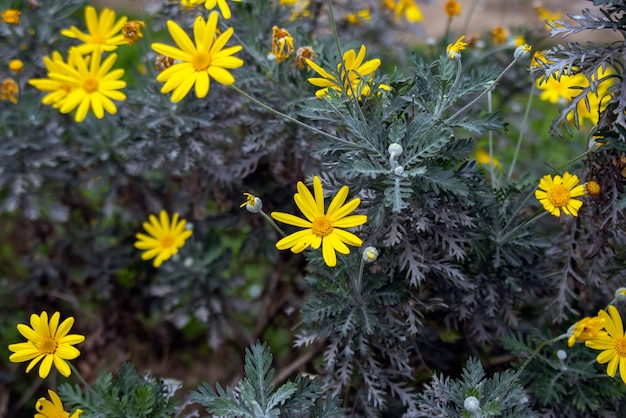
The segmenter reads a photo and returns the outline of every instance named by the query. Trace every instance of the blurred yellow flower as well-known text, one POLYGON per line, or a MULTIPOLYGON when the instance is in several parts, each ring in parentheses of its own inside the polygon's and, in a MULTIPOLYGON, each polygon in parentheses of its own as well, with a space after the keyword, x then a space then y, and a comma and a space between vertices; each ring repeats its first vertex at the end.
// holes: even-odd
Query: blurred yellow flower
POLYGON ((289 32, 284 28, 278 28, 277 26, 273 26, 272 31, 272 49, 271 54, 276 58, 276 62, 279 64, 293 53, 295 52, 294 42, 293 38, 289 32))
POLYGON ((578 211, 582 205, 582 201, 573 198, 583 196, 585 193, 584 185, 578 184, 579 180, 577 176, 569 173, 565 172, 563 177, 557 175, 553 179, 551 175, 545 175, 539 182, 538 188, 535 192, 535 196, 547 211, 553 215, 559 217, 561 209, 566 215, 578 216, 578 211))
POLYGON ((493 166, 497 168, 501 171, 502 171, 502 166, 498 159, 494 157, 493 160, 490 156, 488 152, 482 149, 476 149, 475 153, 475 157, 476 161, 480 164, 487 165, 489 165, 493 164, 493 166))
POLYGON ((217 37, 218 12, 213 11, 205 22, 202 16, 197 17, 194 24, 195 44, 180 26, 171 20, 167 21, 168 30, 178 48, 163 43, 153 43, 152 48, 158 53, 172 58, 179 61, 163 71, 157 76, 157 81, 165 82, 160 93, 168 93, 173 90, 171 101, 175 103, 181 101, 195 84, 195 93, 197 98, 204 98, 209 92, 211 78, 224 85, 232 85, 235 79, 228 70, 241 67, 244 63, 242 59, 231 56, 242 49, 241 45, 223 48, 235 31, 232 27, 225 30, 217 37))
POLYGON ((26 338, 27 342, 8 345, 9 350, 13 352, 8 359, 12 362, 18 362, 31 361, 26 370, 26 374, 40 361, 39 375, 42 379, 47 377, 53 364, 63 376, 67 377, 71 374, 71 370, 66 360, 73 360, 81 354, 74 346, 85 341, 85 336, 77 334, 68 334, 74 322, 74 317, 69 317, 59 324, 60 312, 55 312, 48 322, 48 314, 44 311, 41 315, 31 314, 30 319, 30 327, 24 324, 18 324, 17 328, 21 335, 26 338))
POLYGON ((444 6, 444 8, 445 12, 449 19, 451 19, 455 16, 459 16, 461 13, 461 5, 458 1, 454 0, 447 0, 447 1, 444 6))
POLYGON ((620 376, 622 380, 626 385, 626 338, 620 313, 613 305, 608 305, 608 311, 600 310, 598 314, 600 318, 605 320, 604 328, 607 333, 598 334, 593 338, 585 341, 585 345, 590 348, 603 351, 595 359, 601 364, 608 363, 607 372, 609 376, 614 377, 619 366, 620 376))
POLYGON ((73 25, 68 29, 61 30, 61 34, 67 37, 77 39, 84 43, 76 47, 80 53, 84 55, 96 50, 105 51, 113 51, 120 45, 128 43, 121 31, 127 21, 127 16, 122 16, 115 22, 116 15, 114 11, 108 8, 103 8, 99 18, 96 9, 92 6, 85 7, 85 20, 88 33, 83 32, 73 25))
POLYGON ((117 54, 111 54, 102 62, 102 54, 97 50, 87 56, 83 56, 77 48, 71 48, 70 53, 70 58, 67 65, 62 60, 54 62, 54 72, 49 72, 49 79, 59 82, 59 87, 67 86, 69 90, 62 101, 57 102, 59 111, 64 114, 69 113, 76 109, 75 122, 83 122, 90 110, 99 120, 104 117, 105 111, 110 114, 117 114, 117 108, 113 101, 125 101, 126 95, 120 89, 126 87, 126 82, 120 79, 124 74, 124 69, 117 69, 111 70, 117 58, 117 54))
POLYGON ((311 59, 305 60, 307 64, 322 77, 313 77, 307 80, 312 84, 323 89, 316 91, 316 97, 321 98, 329 95, 329 89, 333 89, 337 91, 342 92, 351 97, 354 93, 357 97, 369 95, 370 89, 370 85, 373 79, 375 71, 381 64, 381 60, 377 58, 363 62, 366 54, 366 48, 363 44, 358 53, 353 49, 346 51, 343 55, 343 63, 345 63, 345 71, 341 62, 337 64, 337 73, 342 82, 340 82, 336 76, 331 74, 315 63, 311 59))
POLYGON ((3 101, 9 101, 15 104, 18 102, 17 94, 19 93, 19 87, 16 81, 11 78, 6 78, 2 80, 0 91, 0 99, 3 101))
POLYGON ((393 11, 396 19, 398 19, 403 16, 406 18, 409 23, 414 23, 423 21, 423 16, 421 10, 418 6, 415 0, 385 0, 385 4, 388 9, 393 11))
POLYGON ((34 418, 78 418, 83 411, 81 409, 77 409, 72 415, 65 411, 62 403, 58 395, 53 391, 49 389, 48 392, 50 399, 50 401, 44 397, 39 398, 35 407, 38 413, 34 414, 34 418))
POLYGON ((584 342, 606 333, 602 331, 605 323, 605 319, 600 317, 585 317, 573 325, 568 332, 569 336, 568 341, 568 346, 572 347, 575 342, 584 342))
POLYGON ((152 214, 149 217, 149 221, 142 224, 147 234, 141 233, 136 234, 137 241, 134 243, 134 247, 141 250, 145 250, 141 256, 143 260, 154 259, 153 266, 159 268, 162 263, 178 253, 179 249, 184 246, 185 241, 192 235, 192 231, 185 228, 187 222, 183 219, 179 219, 178 213, 174 213, 170 223, 170 218, 166 211, 161 210, 158 218, 152 214))
POLYGON ((541 6, 539 6, 534 8, 540 20, 544 21, 546 23, 546 27, 549 31, 552 27, 547 23, 550 22, 554 26, 558 28, 564 27, 554 21, 562 19, 562 13, 553 11, 541 6))
POLYGON ((344 16, 344 20, 348 23, 352 25, 359 25, 363 23, 371 21, 371 16, 369 8, 365 8, 357 11, 348 13, 344 16))
POLYGON ((2 15, 2 19, 4 23, 17 25, 20 24, 20 19, 21 11, 16 9, 7 9, 3 11, 2 15))
POLYGON ((315 176, 313 180, 314 196, 302 182, 298 182, 297 187, 298 192, 293 196, 296 204, 306 219, 300 218, 290 214, 279 212, 272 212, 271 216, 280 222, 299 227, 304 229, 287 236, 276 243, 277 249, 282 250, 289 249, 296 254, 308 248, 317 249, 321 246, 324 261, 330 267, 336 267, 336 252, 343 254, 349 254, 349 249, 345 244, 358 247, 362 245, 362 240, 355 235, 340 228, 352 228, 363 224, 368 220, 366 215, 348 215, 356 209, 360 203, 360 198, 355 198, 344 205, 349 190, 347 186, 343 186, 332 200, 325 212, 324 193, 319 177, 315 176))
POLYGON ((11 71, 15 73, 19 73, 23 70, 24 66, 24 64, 21 60, 17 59, 14 59, 9 62, 8 67, 11 71))
POLYGON ((507 38, 509 35, 509 33, 507 29, 501 26, 495 26, 491 31, 493 43, 496 45, 501 45, 505 43, 507 38))
POLYGON ((466 35, 464 35, 459 38, 453 44, 449 44, 446 49, 447 54, 449 58, 453 60, 461 56, 461 51, 465 49, 466 49, 467 44, 468 43, 464 42, 465 36, 466 35))

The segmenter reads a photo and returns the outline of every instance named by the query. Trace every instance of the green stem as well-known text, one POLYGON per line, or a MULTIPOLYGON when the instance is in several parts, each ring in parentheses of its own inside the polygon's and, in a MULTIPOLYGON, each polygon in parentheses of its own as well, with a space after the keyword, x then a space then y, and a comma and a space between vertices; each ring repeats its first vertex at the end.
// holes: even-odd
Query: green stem
POLYGON ((296 119, 277 110, 261 102, 257 99, 251 96, 247 93, 232 84, 230 87, 237 92, 245 97, 252 102, 266 110, 278 116, 296 124, 302 127, 312 131, 327 138, 346 143, 349 143, 352 147, 354 144, 348 141, 342 139, 333 135, 320 130, 305 123, 296 119))
POLYGON ((469 8, 469 12, 464 23, 463 28, 463 33, 466 34, 469 28, 469 23, 480 0, 474 0, 470 6, 469 8))
POLYGON ((69 364, 70 368, 77 378, 85 388, 85 389, 93 395, 96 399, 103 404, 107 404, 105 400, 96 392, 93 389, 87 382, 77 369, 74 366, 71 362, 66 362, 69 364))
POLYGON ((489 86, 480 94, 444 122, 448 124, 458 116, 467 110, 472 106, 486 94, 492 90, 497 84, 501 79, 506 72, 517 62, 517 59, 514 59, 500 74, 495 80, 491 82, 489 86))
POLYGON ((530 109, 535 90, 535 84, 533 81, 531 88, 524 115, 517 142, 515 151, 507 177, 507 182, 511 180, 512 174, 514 170, 521 146, 521 144, 525 130, 527 126, 530 109))
MULTIPOLYGON (((523 227, 540 218, 546 215, 548 212, 541 208, 535 211, 531 216, 527 218, 514 228, 506 233, 506 234, 498 239, 498 243, 503 243, 516 232, 523 227)), ((505 227, 504 229, 506 229, 506 225, 505 227)))
MULTIPOLYGON (((493 143, 493 131, 489 129, 488 135, 488 139, 489 155, 490 159, 489 163, 489 168, 491 180, 491 184, 492 188, 497 188, 496 185, 494 166, 493 143)), ((492 92, 488 91, 487 97, 488 101, 488 112, 491 113, 493 108, 492 99, 492 92)))
POLYGON ((259 212, 274 229, 276 229, 279 234, 283 237, 286 237, 286 233, 275 223, 273 219, 269 216, 262 210, 259 211, 259 212))
POLYGON ((525 368, 527 367, 531 360, 535 358, 544 347, 548 345, 563 339, 568 338, 568 334, 563 334, 553 338, 545 341, 538 345, 537 347, 531 354, 524 362, 517 371, 513 381, 517 380, 525 368))

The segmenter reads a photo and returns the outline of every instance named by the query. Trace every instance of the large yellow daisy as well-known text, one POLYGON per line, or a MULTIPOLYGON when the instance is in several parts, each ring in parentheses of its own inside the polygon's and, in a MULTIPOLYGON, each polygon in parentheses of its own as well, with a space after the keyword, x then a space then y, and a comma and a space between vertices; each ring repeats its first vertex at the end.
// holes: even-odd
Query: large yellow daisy
POLYGON ((33 418, 78 418, 83 411, 81 409, 77 409, 72 415, 65 411, 60 398, 55 392, 49 389, 48 392, 50 400, 46 399, 45 397, 41 397, 37 402, 35 407, 37 411, 33 418))
POLYGON ((585 342, 586 346, 598 350, 603 350, 596 358, 599 364, 608 363, 607 372, 609 376, 614 377, 619 366, 620 376, 626 385, 626 335, 624 332, 622 320, 619 312, 613 305, 609 305, 608 312, 600 310, 597 316, 605 320, 604 328, 607 332, 585 342))
POLYGON ((127 17, 123 16, 115 22, 116 13, 112 10, 107 8, 102 9, 99 19, 96 9, 92 6, 85 7, 85 20, 88 32, 89 33, 85 33, 73 25, 68 29, 61 30, 61 34, 68 37, 77 39, 84 43, 76 47, 82 55, 86 54, 98 49, 102 51, 113 51, 120 45, 128 43, 121 31, 127 21, 127 17))
POLYGON ((363 44, 357 54, 354 49, 346 51, 343 55, 343 59, 346 71, 343 70, 343 63, 337 65, 337 74, 342 81, 338 82, 338 77, 328 72, 311 60, 305 62, 322 77, 317 77, 309 78, 308 81, 316 87, 324 87, 315 93, 318 98, 328 96, 328 90, 333 89, 341 92, 345 91, 348 96, 352 96, 353 90, 357 97, 369 94, 370 89, 369 85, 373 78, 375 71, 381 64, 381 60, 377 58, 363 62, 366 52, 366 48, 363 44))
POLYGON ((124 75, 124 69, 117 69, 110 71, 117 58, 116 54, 109 55, 105 60, 101 61, 102 55, 100 51, 96 50, 89 56, 82 56, 77 49, 71 49, 68 62, 75 64, 72 66, 59 60, 56 65, 58 72, 49 72, 49 78, 67 86, 71 90, 59 105, 59 111, 65 114, 77 109, 75 116, 76 122, 82 122, 90 110, 99 119, 103 118, 105 110, 112 115, 118 111, 112 100, 124 101, 127 95, 118 90, 125 87, 127 83, 119 79, 124 75))
POLYGON ((569 331, 568 346, 572 347, 575 342, 584 342, 594 338, 600 335, 607 334, 603 330, 606 321, 604 318, 596 316, 597 317, 585 317, 571 326, 569 331))
POLYGON ((166 260, 177 254, 179 249, 183 246, 185 242, 192 234, 191 230, 185 229, 186 222, 183 218, 179 220, 179 216, 176 212, 172 217, 171 222, 169 216, 166 211, 162 210, 159 215, 159 218, 152 214, 149 217, 149 222, 144 222, 143 226, 148 234, 138 233, 136 235, 137 240, 133 245, 138 249, 145 250, 142 254, 142 259, 146 260, 154 258, 153 263, 154 267, 158 267, 166 260))
POLYGON ((195 44, 180 26, 170 20, 167 23, 169 31, 178 48, 166 44, 158 43, 152 44, 152 48, 158 53, 179 61, 162 72, 157 77, 157 81, 165 82, 161 90, 163 94, 173 91, 171 101, 175 103, 183 99, 195 84, 196 97, 203 98, 208 94, 210 87, 210 77, 225 85, 232 85, 235 80, 228 69, 240 68, 243 64, 243 59, 231 56, 242 49, 241 45, 223 48, 234 32, 233 28, 226 29, 217 38, 216 33, 218 18, 218 12, 212 12, 206 22, 202 16, 198 16, 194 24, 195 44))
POLYGON ((349 190, 347 186, 343 186, 332 200, 325 213, 324 194, 319 177, 315 176, 313 180, 314 196, 302 182, 298 182, 297 187, 298 192, 294 196, 295 203, 307 219, 303 219, 290 214, 279 212, 272 212, 271 216, 278 221, 305 229, 294 233, 278 241, 275 246, 280 250, 289 249, 294 253, 298 253, 309 247, 317 250, 321 245, 324 262, 331 267, 336 266, 336 251, 343 254, 349 254, 349 249, 345 244, 358 247, 362 245, 362 240, 355 235, 340 228, 346 228, 355 227, 363 224, 368 220, 366 215, 347 215, 357 208, 360 203, 360 198, 355 198, 344 205, 349 190))
POLYGON ((40 315, 32 314, 30 318, 31 327, 24 324, 18 324, 16 329, 29 341, 21 343, 8 345, 9 350, 13 352, 8 359, 12 362, 18 362, 31 361, 26 370, 27 374, 39 361, 43 360, 39 369, 39 375, 42 379, 47 377, 53 364, 63 376, 67 377, 71 374, 71 370, 66 360, 73 360, 81 354, 73 345, 84 342, 85 336, 77 334, 68 334, 74 322, 74 317, 69 317, 59 324, 60 316, 59 312, 55 312, 48 322, 48 314, 44 311, 40 315))
MULTIPOLYGON (((41 91, 47 92, 49 93, 42 98, 42 103, 46 105, 51 105, 55 108, 59 108, 61 106, 62 102, 72 90, 72 84, 55 80, 49 78, 34 78, 27 82, 41 91)), ((57 51, 53 51, 50 57, 48 56, 43 57, 43 61, 48 73, 48 77, 50 73, 64 73, 64 68, 60 64, 66 64, 61 54, 57 51)), ((72 57, 75 54, 70 54, 67 64, 71 67, 75 66, 72 57)))
POLYGON ((562 177, 558 175, 553 178, 549 175, 545 175, 539 182, 538 188, 535 192, 535 196, 547 211, 553 215, 559 217, 561 209, 566 215, 576 216, 583 202, 573 198, 583 196, 585 193, 584 185, 578 184, 579 180, 577 176, 566 172, 562 177))

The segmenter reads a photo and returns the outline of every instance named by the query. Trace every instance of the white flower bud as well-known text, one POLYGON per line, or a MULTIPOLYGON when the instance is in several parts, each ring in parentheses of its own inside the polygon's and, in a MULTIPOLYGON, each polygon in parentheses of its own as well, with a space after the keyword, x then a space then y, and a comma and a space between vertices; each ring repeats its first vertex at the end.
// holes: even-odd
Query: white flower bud
POLYGON ((391 143, 388 148, 388 150, 391 159, 395 159, 397 156, 401 155, 403 151, 403 147, 400 144, 396 143, 391 143))
POLYGON ((254 213, 259 213, 262 209, 263 205, 261 199, 257 197, 254 198, 254 205, 246 204, 246 208, 249 212, 254 213))
POLYGON ((566 351, 562 350, 558 350, 556 354, 557 354, 557 358, 562 361, 566 360, 568 356, 566 351))
POLYGON ((398 176, 402 176, 404 174, 404 170, 405 171, 403 166, 399 166, 394 169, 394 174, 398 176))
POLYGON ((467 411, 472 413, 477 412, 480 410, 480 405, 479 401, 476 397, 472 396, 468 396, 464 401, 464 407, 467 411))
POLYGON ((626 288, 622 287, 619 287, 615 292, 615 299, 618 300, 624 299, 626 296, 626 288))
POLYGON ((520 60, 529 58, 531 54, 532 48, 532 47, 527 44, 525 44, 517 47, 514 52, 514 57, 516 60, 520 60))
POLYGON ((377 259, 379 254, 378 250, 375 247, 369 246, 363 250, 362 257, 363 261, 367 263, 373 263, 377 259))

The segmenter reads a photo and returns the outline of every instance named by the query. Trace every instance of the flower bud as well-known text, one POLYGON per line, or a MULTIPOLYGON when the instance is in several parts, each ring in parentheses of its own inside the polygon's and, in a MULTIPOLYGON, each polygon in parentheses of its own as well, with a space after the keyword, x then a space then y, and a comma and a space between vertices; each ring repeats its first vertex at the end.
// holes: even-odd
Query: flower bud
POLYGON ((476 397, 472 396, 468 396, 464 401, 464 407, 467 411, 472 413, 477 412, 480 410, 480 405, 479 401, 476 397))
POLYGON ((245 206, 248 211, 252 213, 259 213, 262 209, 263 205, 262 204, 262 200, 259 198, 249 193, 244 193, 244 196, 246 196, 246 201, 241 204, 240 207, 244 207, 245 206))
POLYGON ((402 176, 404 174, 404 170, 405 171, 403 166, 399 166, 394 169, 394 174, 398 176, 402 176))
POLYGON ((524 44, 517 47, 514 52, 514 56, 515 60, 519 60, 526 59, 530 57, 532 51, 532 47, 528 44, 524 44))
POLYGON ((566 360, 568 356, 566 351, 562 350, 558 350, 556 354, 557 354, 557 358, 562 361, 566 360))
POLYGON ((402 154, 403 150, 403 148, 400 144, 396 143, 391 143, 388 148, 388 151, 390 155, 390 158, 394 159, 398 156, 402 154))
POLYGON ((378 250, 375 247, 369 246, 363 250, 362 257, 363 261, 367 263, 373 263, 377 259, 379 254, 378 250))

